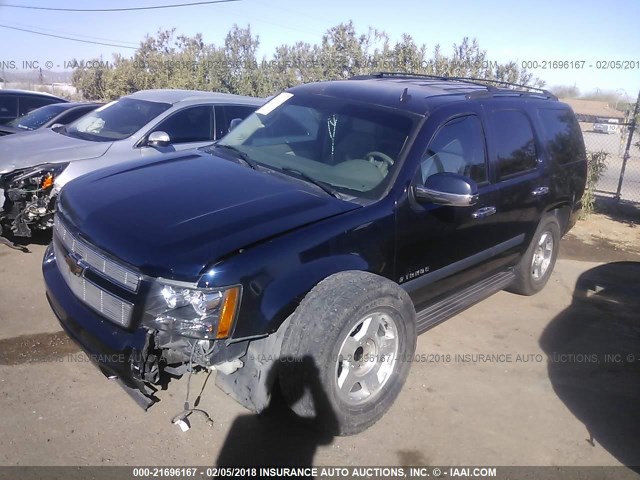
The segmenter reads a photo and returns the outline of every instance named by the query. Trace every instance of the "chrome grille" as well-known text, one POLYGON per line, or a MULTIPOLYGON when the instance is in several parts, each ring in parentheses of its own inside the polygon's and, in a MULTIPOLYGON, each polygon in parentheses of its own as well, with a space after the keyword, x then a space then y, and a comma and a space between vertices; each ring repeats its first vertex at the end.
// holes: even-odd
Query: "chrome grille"
POLYGON ((131 270, 124 267, 103 255, 99 253, 92 247, 69 232, 69 231, 56 214, 54 221, 54 229, 62 243, 68 252, 76 253, 88 265, 95 271, 110 280, 130 291, 136 292, 141 281, 141 277, 131 270))
POLYGON ((66 254, 60 244, 60 238, 56 235, 53 242, 54 251, 58 268, 73 294, 90 307, 108 319, 122 326, 127 327, 130 325, 133 308, 132 304, 121 299, 105 291, 87 279, 82 275, 76 275, 72 273, 69 266, 66 261, 66 254))

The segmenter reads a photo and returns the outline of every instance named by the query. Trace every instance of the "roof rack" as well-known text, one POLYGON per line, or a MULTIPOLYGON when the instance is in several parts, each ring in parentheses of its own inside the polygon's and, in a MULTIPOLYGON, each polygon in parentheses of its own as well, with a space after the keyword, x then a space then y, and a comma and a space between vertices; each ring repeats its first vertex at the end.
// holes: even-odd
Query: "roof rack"
POLYGON ((484 79, 471 77, 443 76, 402 72, 377 72, 367 75, 361 75, 352 77, 352 79, 382 78, 386 77, 401 78, 422 78, 446 81, 458 81, 484 87, 490 92, 498 92, 499 90, 494 86, 489 84, 495 84, 503 86, 508 86, 522 88, 535 91, 550 98, 557 100, 557 97, 552 93, 544 89, 516 83, 490 79, 484 79))
POLYGON ((535 91, 545 95, 552 98, 557 99, 555 95, 549 91, 545 89, 512 82, 508 82, 499 80, 487 79, 481 79, 470 77, 450 77, 460 80, 466 80, 476 82, 483 82, 494 83, 500 85, 511 86, 535 91))

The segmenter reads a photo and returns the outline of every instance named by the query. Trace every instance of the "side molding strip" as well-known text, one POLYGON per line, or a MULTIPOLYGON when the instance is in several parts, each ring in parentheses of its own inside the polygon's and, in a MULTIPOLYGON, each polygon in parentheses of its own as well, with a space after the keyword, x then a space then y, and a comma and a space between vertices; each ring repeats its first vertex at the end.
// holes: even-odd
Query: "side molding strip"
POLYGON ((420 289, 430 284, 447 277, 467 269, 522 244, 525 238, 525 234, 521 234, 506 241, 449 265, 411 280, 400 285, 405 291, 410 292, 420 289))

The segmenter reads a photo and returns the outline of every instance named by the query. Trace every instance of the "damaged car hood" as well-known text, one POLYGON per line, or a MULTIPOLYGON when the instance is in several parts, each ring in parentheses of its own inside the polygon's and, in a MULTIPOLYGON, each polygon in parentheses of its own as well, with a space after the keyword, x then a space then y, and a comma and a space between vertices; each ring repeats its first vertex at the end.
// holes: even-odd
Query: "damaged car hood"
POLYGON ((0 141, 0 175, 18 169, 49 163, 69 162, 75 160, 96 158, 106 154, 113 142, 94 142, 70 137, 47 128, 3 137, 0 141))
POLYGON ((72 230, 77 230, 93 245, 149 275, 184 280, 196 280, 206 266, 221 258, 285 232, 360 207, 356 204, 335 198, 297 181, 282 178, 278 175, 254 170, 236 163, 195 150, 151 159, 130 162, 91 173, 67 184, 62 191, 58 206, 72 230))

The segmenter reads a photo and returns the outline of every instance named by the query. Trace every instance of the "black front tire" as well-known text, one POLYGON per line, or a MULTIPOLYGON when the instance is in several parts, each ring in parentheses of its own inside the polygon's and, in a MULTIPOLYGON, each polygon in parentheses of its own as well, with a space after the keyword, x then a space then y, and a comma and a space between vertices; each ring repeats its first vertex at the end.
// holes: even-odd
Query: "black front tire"
POLYGON ((508 290, 514 293, 530 296, 535 294, 542 290, 548 281, 554 268, 558 253, 561 234, 559 222, 554 215, 548 214, 542 218, 527 250, 514 271, 516 278, 508 290), (552 247, 549 252, 549 245, 552 247))
POLYGON ((392 281, 367 272, 351 271, 332 275, 318 284, 303 300, 293 315, 284 337, 281 353, 279 380, 283 395, 290 408, 300 417, 313 420, 318 427, 333 434, 350 435, 361 432, 379 420, 391 406, 405 382, 416 347, 415 310, 408 294, 392 281))

